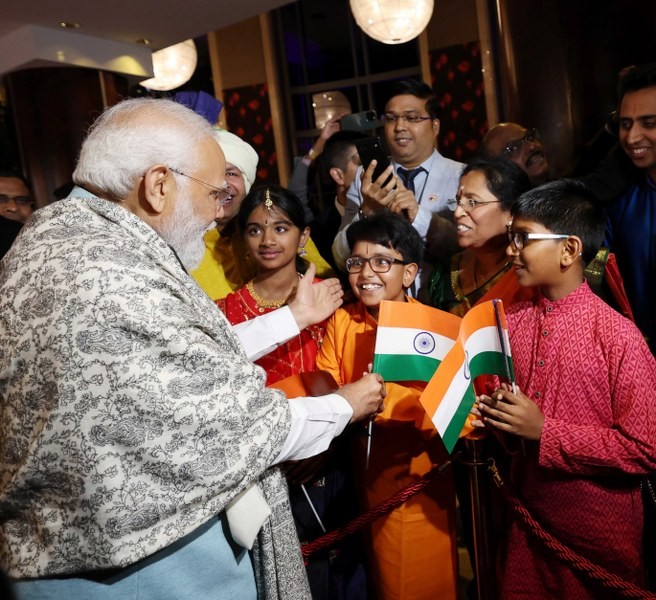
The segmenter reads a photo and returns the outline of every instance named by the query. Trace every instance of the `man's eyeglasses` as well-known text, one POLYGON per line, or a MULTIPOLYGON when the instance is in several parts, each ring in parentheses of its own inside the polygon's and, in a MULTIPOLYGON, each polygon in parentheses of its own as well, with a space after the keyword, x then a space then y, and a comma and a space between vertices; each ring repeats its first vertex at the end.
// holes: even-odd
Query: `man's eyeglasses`
POLYGON ((503 150, 502 155, 511 157, 517 154, 526 142, 532 142, 541 139, 538 130, 533 128, 526 132, 524 136, 517 140, 508 143, 503 150))
POLYGON ((465 212, 470 212, 481 206, 493 203, 497 203, 501 202, 500 200, 482 201, 471 198, 466 198, 462 199, 459 198, 455 199, 451 199, 447 200, 447 206, 453 213, 459 205, 465 212))
POLYGON ((21 206, 28 206, 33 205, 34 201, 30 196, 9 196, 4 194, 0 194, 0 205, 4 205, 8 204, 10 200, 14 201, 16 205, 21 206))
POLYGON ((373 272, 380 273, 388 273, 394 264, 406 265, 410 264, 409 262, 383 255, 377 255, 367 258, 359 256, 351 256, 345 260, 345 266, 348 273, 357 273, 361 272, 367 262, 373 272))
POLYGON ((223 205, 229 201, 231 197, 230 191, 227 187, 219 188, 205 182, 171 167, 169 167, 169 170, 178 175, 186 177, 204 186, 209 189, 212 199, 220 205, 223 205))
POLYGON ((391 112, 388 112, 381 115, 381 120, 385 123, 396 123, 397 120, 402 119, 409 123, 415 124, 426 120, 433 120, 433 117, 429 116, 422 116, 417 114, 411 113, 407 113, 399 115, 391 112))
POLYGON ((531 233, 523 232, 515 232, 508 230, 508 239, 510 244, 518 251, 524 249, 527 240, 546 240, 567 239, 571 235, 567 234, 531 233))

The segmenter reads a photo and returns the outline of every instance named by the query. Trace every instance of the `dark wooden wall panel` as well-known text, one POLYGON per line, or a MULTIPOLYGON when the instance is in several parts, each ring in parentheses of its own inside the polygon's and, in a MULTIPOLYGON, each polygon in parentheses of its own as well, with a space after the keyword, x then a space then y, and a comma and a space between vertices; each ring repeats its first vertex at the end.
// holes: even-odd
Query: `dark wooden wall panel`
POLYGON ((14 118, 23 169, 31 183, 38 207, 53 201, 53 190, 70 181, 80 147, 88 127, 103 110, 106 95, 110 105, 127 93, 127 84, 124 84, 121 77, 88 69, 74 68, 40 68, 11 73, 5 79, 14 118))

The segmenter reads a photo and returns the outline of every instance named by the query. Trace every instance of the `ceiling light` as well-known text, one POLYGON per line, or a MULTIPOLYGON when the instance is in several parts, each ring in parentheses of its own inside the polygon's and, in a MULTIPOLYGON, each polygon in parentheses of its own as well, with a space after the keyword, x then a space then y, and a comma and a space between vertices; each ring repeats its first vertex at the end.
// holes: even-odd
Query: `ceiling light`
POLYGON ((351 104, 347 97, 340 91, 330 91, 328 92, 313 94, 312 98, 313 100, 312 105, 315 117, 315 125, 317 129, 322 129, 327 121, 337 116, 351 113, 351 104))
POLYGON ((357 24, 367 35, 374 39, 387 44, 398 44, 406 42, 415 38, 425 29, 432 15, 434 4, 433 0, 350 0, 350 7, 357 24))
POLYGON ((80 24, 75 22, 70 22, 62 21, 59 23, 60 27, 67 29, 76 29, 80 28, 80 24))
POLYGON ((197 63, 197 53, 194 41, 191 39, 155 52, 152 55, 154 77, 139 83, 150 90, 165 91, 177 88, 189 81, 194 73, 197 63))

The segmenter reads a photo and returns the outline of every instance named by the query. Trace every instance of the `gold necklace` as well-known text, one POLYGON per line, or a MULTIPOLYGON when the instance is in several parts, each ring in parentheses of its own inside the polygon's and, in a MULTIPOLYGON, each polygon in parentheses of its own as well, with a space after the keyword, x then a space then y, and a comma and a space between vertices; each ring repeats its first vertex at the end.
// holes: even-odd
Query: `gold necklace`
MULTIPOLYGON (((475 257, 474 262, 473 274, 475 290, 472 291, 478 290, 486 285, 501 273, 508 265, 507 261, 503 264, 499 270, 486 279, 479 286, 478 279, 478 270, 479 262, 475 257)), ((485 275, 482 276, 485 277, 485 275)))
POLYGON ((252 279, 245 285, 248 291, 254 299, 259 307, 261 312, 268 308, 279 308, 286 304, 290 296, 291 296, 295 289, 286 297, 282 299, 271 300, 267 300, 263 298, 255 291, 254 286, 254 279, 252 279))

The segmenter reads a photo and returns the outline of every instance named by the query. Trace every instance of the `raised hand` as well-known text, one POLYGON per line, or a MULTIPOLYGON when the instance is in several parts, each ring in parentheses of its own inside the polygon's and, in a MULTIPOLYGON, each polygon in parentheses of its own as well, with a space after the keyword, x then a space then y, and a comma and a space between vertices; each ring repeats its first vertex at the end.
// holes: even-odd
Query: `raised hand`
POLYGON ((299 283, 293 298, 288 305, 300 330, 326 319, 342 304, 343 290, 338 279, 334 278, 327 279, 317 283, 313 283, 316 268, 314 264, 310 264, 309 268, 299 283))
POLYGON ((397 176, 390 177, 393 173, 393 167, 390 165, 377 179, 372 181, 373 174, 377 163, 376 159, 372 161, 369 166, 362 174, 362 181, 361 192, 363 200, 362 209, 365 214, 376 212, 382 208, 386 208, 394 197, 395 189, 400 182, 397 176), (389 178, 389 182, 385 185, 384 184, 389 178))
POLYGON ((388 205, 388 209, 392 212, 402 215, 411 223, 414 221, 419 211, 419 206, 415 196, 410 190, 406 189, 400 181, 388 205))

